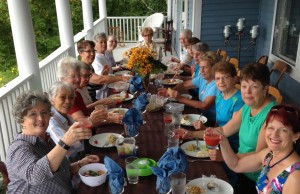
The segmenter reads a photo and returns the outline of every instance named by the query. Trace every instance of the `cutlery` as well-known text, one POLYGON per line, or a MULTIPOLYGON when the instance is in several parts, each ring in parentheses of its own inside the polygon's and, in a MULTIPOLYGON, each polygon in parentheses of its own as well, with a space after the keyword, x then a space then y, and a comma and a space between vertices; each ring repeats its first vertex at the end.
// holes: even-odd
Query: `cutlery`
POLYGON ((199 150, 200 150, 199 144, 199 140, 197 136, 196 139, 196 149, 199 150))
POLYGON ((188 162, 193 162, 206 161, 213 161, 209 159, 187 159, 188 162))
POLYGON ((198 120, 203 124, 201 118, 203 114, 201 111, 201 113, 198 120))

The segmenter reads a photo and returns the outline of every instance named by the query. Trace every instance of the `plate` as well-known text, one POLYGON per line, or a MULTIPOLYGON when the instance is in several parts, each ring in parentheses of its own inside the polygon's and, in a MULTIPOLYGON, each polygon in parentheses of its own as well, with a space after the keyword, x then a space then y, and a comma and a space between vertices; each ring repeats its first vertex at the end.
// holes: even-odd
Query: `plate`
POLYGON ((126 108, 110 108, 112 109, 108 109, 108 113, 109 115, 112 114, 110 115, 117 114, 125 115, 125 113, 129 110, 126 108))
POLYGON ((209 157, 208 154, 208 148, 207 150, 206 145, 204 141, 200 141, 200 139, 198 142, 200 149, 199 151, 195 149, 196 145, 196 141, 191 141, 185 142, 185 143, 181 145, 181 149, 185 152, 186 155, 198 158, 205 158, 209 157), (194 147, 194 150, 190 151, 186 150, 194 147))
POLYGON ((179 70, 178 73, 176 71, 170 70, 168 70, 164 72, 166 75, 175 75, 176 73, 179 74, 183 73, 183 70, 179 70))
POLYGON ((113 74, 115 75, 117 75, 130 74, 131 76, 132 72, 128 70, 124 70, 122 71, 118 71, 113 74))
POLYGON ((128 69, 127 64, 123 64, 119 66, 122 66, 120 67, 127 69, 127 67, 128 69))
MULTIPOLYGON (((192 99, 192 96, 188 94, 182 94, 180 95, 186 98, 191 99, 192 99)), ((177 102, 176 101, 174 98, 167 98, 171 101, 177 102)))
POLYGON ((164 85, 175 85, 183 82, 183 80, 177 79, 164 79, 163 82, 164 85))
POLYGON ((117 139, 124 136, 122 136, 122 135, 114 133, 100 133, 102 134, 98 134, 93 136, 89 139, 89 143, 93 146, 101 148, 107 148, 114 147, 115 145, 110 143, 107 141, 108 137, 112 137, 113 136, 117 139))
POLYGON ((148 158, 140 158, 136 160, 135 159, 134 163, 137 163, 139 168, 139 176, 148 176, 153 174, 151 168, 155 166, 156 166, 156 162, 152 159, 148 158))
POLYGON ((129 83, 121 81, 117 81, 119 82, 114 82, 107 85, 108 88, 114 89, 118 91, 127 91, 129 87, 129 83))
POLYGON ((132 99, 133 99, 134 96, 131 94, 127 94, 130 96, 127 98, 122 97, 120 94, 113 94, 111 95, 107 98, 118 99, 120 98, 124 101, 128 101, 132 99))
MULTIPOLYGON (((187 187, 192 186, 197 186, 205 190, 204 194, 233 194, 233 190, 234 191, 231 185, 225 181, 222 180, 217 178, 212 178, 209 177, 205 178, 200 178, 194 179, 187 183, 186 185, 187 187), (213 191, 208 190, 207 186, 205 185, 210 182, 217 184, 218 186, 217 190, 213 191)), ((186 194, 190 194, 187 190, 186 193, 186 194)))
MULTIPOLYGON (((184 114, 182 117, 181 121, 181 125, 188 126, 193 126, 193 122, 197 121, 198 120, 199 120, 200 115, 198 114, 184 114)), ((203 124, 207 122, 207 118, 206 117, 202 115, 201 118, 200 118, 203 124)))

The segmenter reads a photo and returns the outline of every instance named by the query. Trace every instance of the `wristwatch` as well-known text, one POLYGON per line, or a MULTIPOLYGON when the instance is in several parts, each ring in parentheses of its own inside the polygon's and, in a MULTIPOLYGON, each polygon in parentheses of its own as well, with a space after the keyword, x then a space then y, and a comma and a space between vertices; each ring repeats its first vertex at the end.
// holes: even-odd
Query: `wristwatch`
POLYGON ((61 140, 59 140, 58 145, 60 145, 63 149, 67 150, 71 149, 69 148, 71 147, 66 144, 61 140))

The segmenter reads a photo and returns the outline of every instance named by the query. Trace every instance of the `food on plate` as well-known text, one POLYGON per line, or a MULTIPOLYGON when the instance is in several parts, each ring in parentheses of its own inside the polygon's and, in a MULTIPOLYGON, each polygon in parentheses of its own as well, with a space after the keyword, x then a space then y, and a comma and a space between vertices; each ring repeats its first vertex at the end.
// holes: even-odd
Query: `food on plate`
POLYGON ((96 171, 92 170, 87 170, 89 171, 86 171, 82 174, 87 177, 91 177, 92 175, 92 177, 99 176, 105 173, 104 171, 100 170, 96 171))
POLYGON ((193 186, 187 186, 186 188, 186 192, 189 194, 201 194, 206 192, 206 190, 198 186, 197 186, 191 185, 193 186))
POLYGON ((110 145, 111 144, 115 145, 117 138, 115 135, 111 134, 112 135, 108 135, 106 138, 106 143, 107 141, 110 145))
POLYGON ((119 94, 115 95, 108 97, 115 100, 121 100, 122 101, 126 98, 123 97, 119 94))
POLYGON ((94 140, 94 144, 98 144, 98 141, 96 140, 94 140))
POLYGON ((189 151, 193 152, 197 150, 197 148, 195 144, 189 144, 191 145, 187 145, 185 149, 187 150, 185 151, 189 151))
POLYGON ((186 125, 192 125, 192 121, 189 116, 190 115, 183 115, 181 120, 181 124, 186 125))
POLYGON ((124 98, 129 98, 129 96, 128 92, 124 91, 123 90, 120 94, 121 97, 124 98))
POLYGON ((190 144, 186 146, 185 150, 189 152, 196 152, 196 157, 208 157, 208 149, 205 145, 201 145, 199 150, 198 150, 196 145, 194 144, 190 144))
POLYGON ((108 115, 125 115, 125 110, 123 109, 113 109, 113 110, 108 112, 108 115))
POLYGON ((208 190, 215 191, 213 192, 218 192, 219 190, 219 185, 216 183, 212 181, 211 181, 207 183, 207 186, 208 190))
POLYGON ((179 81, 176 79, 165 79, 164 82, 166 84, 175 84, 179 81))

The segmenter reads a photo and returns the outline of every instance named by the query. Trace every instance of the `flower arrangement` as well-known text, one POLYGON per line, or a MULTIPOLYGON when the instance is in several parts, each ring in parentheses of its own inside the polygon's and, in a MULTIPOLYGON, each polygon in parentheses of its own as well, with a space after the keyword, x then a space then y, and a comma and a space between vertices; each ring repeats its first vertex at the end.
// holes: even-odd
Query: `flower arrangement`
POLYGON ((168 68, 158 60, 155 59, 156 53, 147 48, 138 47, 134 47, 124 53, 125 57, 129 59, 128 60, 127 68, 138 74, 140 77, 144 78, 151 73, 157 73, 161 70, 165 70, 168 68))

